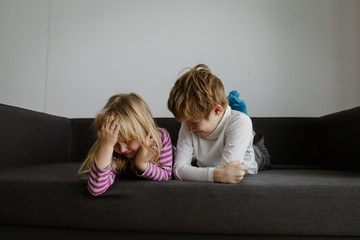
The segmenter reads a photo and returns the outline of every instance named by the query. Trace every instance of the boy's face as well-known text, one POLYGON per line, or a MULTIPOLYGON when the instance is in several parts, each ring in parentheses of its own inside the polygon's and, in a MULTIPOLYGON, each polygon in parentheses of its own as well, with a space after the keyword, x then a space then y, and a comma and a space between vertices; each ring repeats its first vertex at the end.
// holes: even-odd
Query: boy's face
POLYGON ((193 132, 196 135, 204 138, 210 135, 216 128, 218 124, 222 118, 224 112, 221 106, 218 105, 214 107, 213 112, 212 110, 208 119, 190 119, 184 122, 187 126, 189 132, 193 132))

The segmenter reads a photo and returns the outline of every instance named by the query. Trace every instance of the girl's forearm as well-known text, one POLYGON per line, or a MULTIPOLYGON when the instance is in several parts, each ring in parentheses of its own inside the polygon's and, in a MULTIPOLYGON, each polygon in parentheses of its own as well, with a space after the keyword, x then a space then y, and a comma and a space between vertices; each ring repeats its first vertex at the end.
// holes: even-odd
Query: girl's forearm
POLYGON ((101 144, 97 153, 96 159, 98 167, 103 170, 107 168, 111 163, 113 154, 113 146, 102 145, 101 144))

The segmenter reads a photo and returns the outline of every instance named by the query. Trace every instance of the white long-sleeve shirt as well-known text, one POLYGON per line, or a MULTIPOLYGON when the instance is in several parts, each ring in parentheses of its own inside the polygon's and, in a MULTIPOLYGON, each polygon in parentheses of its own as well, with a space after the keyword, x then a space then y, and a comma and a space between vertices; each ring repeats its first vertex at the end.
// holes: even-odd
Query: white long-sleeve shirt
POLYGON ((247 174, 256 174, 258 171, 258 166, 255 160, 253 145, 252 123, 250 118, 246 114, 231 109, 228 105, 224 114, 216 129, 207 137, 203 138, 189 131, 185 123, 182 123, 179 133, 177 145, 177 149, 174 166, 174 175, 176 179, 195 181, 204 181, 213 182, 213 172, 215 168, 222 168, 232 161, 240 161, 249 167, 247 174), (198 167, 191 166, 192 157, 196 158, 198 167))

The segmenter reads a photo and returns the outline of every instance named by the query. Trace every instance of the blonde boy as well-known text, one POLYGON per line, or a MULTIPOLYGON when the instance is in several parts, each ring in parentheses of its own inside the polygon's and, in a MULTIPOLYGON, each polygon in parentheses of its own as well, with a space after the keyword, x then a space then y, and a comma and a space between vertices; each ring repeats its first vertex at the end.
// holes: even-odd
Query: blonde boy
POLYGON ((174 166, 174 177, 181 180, 235 183, 240 182, 245 174, 256 174, 258 171, 258 166, 255 160, 253 145, 252 123, 250 118, 245 114, 238 111, 232 110, 228 104, 223 85, 220 79, 213 75, 208 67, 203 64, 199 64, 188 71, 178 78, 170 92, 168 103, 168 108, 173 114, 176 119, 182 123, 180 128, 177 146, 177 151, 174 166), (192 163, 195 158, 196 164, 192 163))

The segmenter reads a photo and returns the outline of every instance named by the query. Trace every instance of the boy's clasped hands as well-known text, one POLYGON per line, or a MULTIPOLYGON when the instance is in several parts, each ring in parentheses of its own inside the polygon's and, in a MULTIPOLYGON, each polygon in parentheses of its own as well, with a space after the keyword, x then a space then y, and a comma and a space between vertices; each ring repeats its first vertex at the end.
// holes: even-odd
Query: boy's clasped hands
POLYGON ((239 161, 232 161, 224 167, 219 169, 215 169, 213 173, 213 178, 214 182, 231 183, 238 183, 242 180, 246 173, 246 170, 248 170, 248 166, 244 164, 243 164, 239 161))

